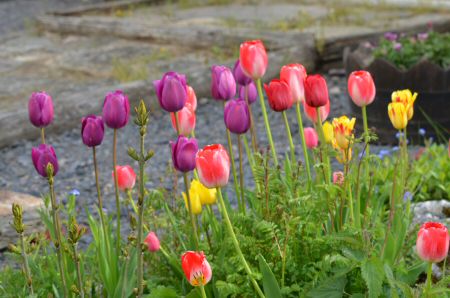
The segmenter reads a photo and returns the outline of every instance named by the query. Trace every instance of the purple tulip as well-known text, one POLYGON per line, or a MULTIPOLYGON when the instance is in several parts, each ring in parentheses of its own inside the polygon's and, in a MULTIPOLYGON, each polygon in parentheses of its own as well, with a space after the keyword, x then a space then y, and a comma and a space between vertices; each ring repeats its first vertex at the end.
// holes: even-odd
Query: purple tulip
POLYGON ((398 34, 394 32, 386 32, 384 35, 385 39, 387 39, 387 40, 392 42, 397 40, 398 38, 398 34))
POLYGON ((86 146, 91 147, 97 146, 101 144, 104 136, 104 125, 102 117, 94 115, 90 115, 83 118, 82 123, 81 133, 83 142, 86 146))
POLYGON ((402 44, 397 42, 394 44, 394 50, 398 52, 399 50, 400 52, 402 48, 402 44))
POLYGON ((419 33, 417 34, 417 38, 419 41, 423 41, 427 40, 429 35, 427 34, 429 33, 425 32, 423 33, 419 33))
POLYGON ((241 99, 237 99, 235 100, 230 100, 226 105, 224 111, 224 121, 227 128, 232 132, 238 134, 242 134, 248 131, 250 127, 250 118, 249 109, 245 101, 241 99))
POLYGON ((43 177, 47 177, 47 165, 50 163, 53 167, 53 176, 56 176, 58 169, 58 163, 54 148, 51 145, 42 144, 37 147, 32 148, 32 152, 31 155, 34 166, 37 172, 43 177))
POLYGON ((29 116, 30 122, 35 126, 40 128, 45 127, 50 124, 53 120, 54 112, 53 108, 53 104, 51 96, 46 93, 42 91, 43 92, 33 92, 29 100, 28 106, 29 116))
POLYGON ((156 93, 161 107, 168 112, 177 112, 183 108, 187 100, 187 89, 186 78, 184 74, 179 74, 176 72, 171 71, 164 74, 161 80, 157 80, 153 82, 156 93))
POLYGON ((106 95, 103 106, 103 119, 107 126, 114 129, 118 129, 124 127, 128 123, 129 117, 129 111, 130 109, 128 97, 121 90, 117 90, 114 92, 110 92, 106 95))
POLYGON ((233 98, 236 94, 236 83, 233 75, 230 69, 226 66, 222 66, 214 65, 211 69, 211 92, 213 97, 217 100, 228 100, 233 98))
POLYGON ((196 166, 196 156, 198 149, 198 144, 196 138, 188 138, 184 136, 180 135, 176 142, 170 142, 171 147, 172 151, 172 158, 174 166, 178 171, 183 172, 188 172, 193 170, 196 166))
POLYGON ((247 95, 248 103, 250 104, 254 103, 257 99, 257 97, 258 95, 256 86, 253 81, 251 83, 245 86, 240 85, 239 88, 239 98, 245 100, 245 93, 247 88, 247 95))
POLYGON ((238 58, 233 69, 233 74, 236 82, 240 85, 246 86, 247 85, 253 82, 252 78, 249 77, 245 75, 240 66, 240 61, 238 58))

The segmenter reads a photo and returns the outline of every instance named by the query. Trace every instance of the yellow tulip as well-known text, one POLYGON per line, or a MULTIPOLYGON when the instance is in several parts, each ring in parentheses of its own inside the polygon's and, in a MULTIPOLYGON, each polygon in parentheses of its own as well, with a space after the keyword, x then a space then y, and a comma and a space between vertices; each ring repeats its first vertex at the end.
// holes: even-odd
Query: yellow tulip
POLYGON ((388 114, 393 126, 397 129, 400 130, 404 129, 407 125, 408 124, 407 109, 403 103, 399 102, 393 102, 388 105, 388 114))
POLYGON ((213 189, 210 189, 206 187, 199 181, 195 179, 191 181, 190 192, 191 193, 192 193, 199 196, 200 201, 202 205, 205 204, 215 204, 216 202, 216 189, 212 188, 213 189))
POLYGON ((418 95, 418 93, 414 92, 414 94, 408 89, 404 89, 406 90, 402 90, 394 91, 391 96, 392 100, 392 102, 398 102, 402 103, 405 107, 405 109, 407 112, 407 120, 409 120, 413 117, 414 111, 414 103, 418 95))
POLYGON ((333 119, 333 127, 334 137, 337 145, 342 149, 348 149, 350 144, 350 141, 353 135, 353 130, 355 123, 356 119, 354 118, 350 119, 346 116, 341 116, 341 117, 333 119))
POLYGON ((336 160, 337 159, 339 163, 344 164, 349 162, 352 158, 352 148, 350 147, 346 149, 342 149, 337 143, 336 139, 333 139, 332 143, 333 147, 337 150, 336 160))
MULTIPOLYGON (((191 206, 192 213, 196 215, 201 214, 202 210, 202 206, 199 195, 194 193, 191 191, 189 191, 191 206)), ((185 202, 186 209, 189 211, 189 207, 187 197, 185 192, 183 192, 182 195, 185 202)))
POLYGON ((326 143, 331 144, 333 139, 334 139, 333 127, 332 124, 327 121, 323 123, 323 130, 326 143))

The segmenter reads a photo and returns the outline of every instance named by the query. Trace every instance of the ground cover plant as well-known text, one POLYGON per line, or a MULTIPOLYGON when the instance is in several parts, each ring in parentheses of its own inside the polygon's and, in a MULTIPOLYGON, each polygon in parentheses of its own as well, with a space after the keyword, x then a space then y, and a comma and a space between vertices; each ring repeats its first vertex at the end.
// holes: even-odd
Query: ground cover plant
POLYGON ((152 119, 143 100, 134 110, 133 122, 140 135, 139 148, 128 148, 130 165, 117 165, 117 135, 131 118, 128 96, 119 90, 106 94, 103 105, 102 116, 88 115, 82 119, 81 136, 84 144, 92 150, 94 175, 96 180, 98 204, 96 210, 87 210, 89 226, 78 225, 75 208, 78 198, 77 192, 70 193, 65 203, 55 196, 59 168, 56 150, 45 140, 45 129, 53 120, 53 104, 51 96, 44 92, 32 93, 29 103, 30 122, 41 131, 41 144, 32 149, 31 158, 38 174, 48 182, 48 190, 43 190, 45 206, 39 213, 47 229, 46 233, 29 235, 23 223, 22 206, 12 205, 12 223, 18 235, 18 243, 10 245, 10 255, 20 266, 3 268, 0 272, 0 294, 4 297, 268 297, 447 297, 449 279, 445 271, 449 242, 448 230, 443 223, 427 222, 420 227, 411 225, 411 201, 434 198, 448 193, 449 177, 440 173, 450 166, 448 147, 434 144, 428 139, 415 157, 408 150, 407 125, 414 115, 414 103, 421 96, 409 90, 393 90, 392 101, 386 108, 386 117, 398 131, 399 147, 375 153, 371 145, 377 138, 367 123, 366 107, 374 100, 376 89, 369 72, 353 71, 348 80, 348 92, 354 103, 362 109, 363 119, 350 118, 345 115, 327 121, 330 105, 326 80, 321 75, 307 74, 301 63, 282 66, 280 78, 263 85, 261 81, 269 62, 262 41, 247 41, 240 45, 240 56, 233 68, 217 65, 211 67, 211 95, 224 109, 223 118, 228 147, 195 138, 195 114, 197 103, 194 89, 188 85, 186 75, 170 71, 153 84, 160 105, 172 122, 174 131, 172 140, 167 140, 173 163, 164 177, 174 181, 172 188, 145 189, 146 171, 151 164, 154 152, 145 146, 145 136, 152 119), (101 146, 106 128, 115 130, 111 160, 115 192, 116 210, 105 210, 98 178, 97 155, 102 153, 101 146), (290 151, 284 156, 278 155, 272 139, 266 104, 284 120, 290 151), (261 105, 268 144, 263 144, 255 134, 252 105, 261 105), (93 240, 86 249, 78 247, 79 240, 87 233, 92 234, 93 240), (248 160, 253 180, 243 180, 244 159, 248 160), (130 233, 123 234, 120 227, 124 225, 123 211, 127 211, 130 233), (364 133, 355 136, 354 128, 356 121, 363 121, 364 133), (291 135, 290 124, 296 120, 300 136, 291 135), (296 108, 298 119, 288 119, 285 111, 296 108), (295 145, 301 145, 303 159, 296 155, 295 145), (303 127, 303 115, 309 119, 312 127, 303 127), (432 267, 442 272, 439 279, 432 275, 432 267), (238 150, 233 151, 233 141, 237 143, 238 150))

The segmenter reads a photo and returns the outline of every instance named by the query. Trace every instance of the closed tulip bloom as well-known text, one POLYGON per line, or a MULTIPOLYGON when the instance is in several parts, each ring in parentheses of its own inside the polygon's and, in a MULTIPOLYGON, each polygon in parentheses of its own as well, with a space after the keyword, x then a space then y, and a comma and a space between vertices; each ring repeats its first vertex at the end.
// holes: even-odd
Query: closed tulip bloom
POLYGON ((45 127, 50 124, 53 120, 54 114, 53 104, 51 96, 43 91, 41 92, 33 92, 29 100, 28 106, 29 118, 31 123, 35 126, 40 128, 45 127))
POLYGON ((242 134, 247 132, 250 127, 250 116, 249 109, 245 101, 241 99, 235 99, 227 102, 227 103, 224 109, 224 121, 227 128, 232 132, 236 134, 242 134))
POLYGON ((83 142, 86 146, 91 147, 97 146, 101 144, 104 136, 104 126, 103 122, 102 117, 94 115, 90 115, 83 118, 82 123, 81 133, 83 142))
POLYGON ((291 91, 292 97, 294 102, 303 102, 305 99, 304 82, 307 76, 306 70, 303 65, 299 64, 290 64, 282 67, 280 73, 280 79, 288 83, 291 91))
POLYGON ((58 169, 58 162, 56 154, 54 149, 51 145, 42 144, 37 147, 33 147, 32 150, 31 155, 34 166, 37 172, 43 177, 47 177, 47 165, 50 163, 53 167, 53 176, 56 176, 58 169))
POLYGON ((333 172, 333 184, 340 185, 338 186, 343 186, 345 178, 344 177, 344 173, 341 171, 337 171, 333 172))
POLYGON ((103 119, 106 125, 111 128, 116 129, 122 128, 128 123, 129 117, 129 111, 130 109, 128 97, 120 90, 116 90, 115 92, 111 92, 106 95, 103 105, 103 119))
MULTIPOLYGON (((189 190, 189 195, 191 206, 191 208, 192 214, 197 215, 201 214, 202 210, 202 204, 199 195, 191 190, 189 190)), ((182 192, 182 194, 185 204, 186 210, 189 211, 189 205, 186 194, 185 192, 182 192)))
POLYGON ((199 181, 195 179, 191 181, 190 189, 190 193, 193 192, 191 193, 199 196, 200 202, 202 205, 207 204, 215 204, 216 202, 216 189, 210 189, 206 187, 199 181))
POLYGON ((395 128, 399 130, 404 129, 407 125, 408 124, 407 111, 404 104, 399 102, 393 102, 388 105, 388 114, 392 124, 395 128))
POLYGON ((314 128, 310 127, 306 127, 308 128, 304 128, 304 133, 306 146, 310 149, 312 149, 318 146, 318 137, 317 133, 314 128))
POLYGON ((240 60, 238 59, 235 63, 233 70, 233 74, 236 82, 240 85, 245 86, 251 83, 252 83, 252 78, 246 75, 243 71, 240 65, 240 60))
POLYGON ((425 222, 421 227, 418 233, 416 244, 417 253, 422 260, 428 262, 436 263, 440 262, 446 258, 448 254, 449 244, 449 235, 446 226, 440 223, 436 222, 425 222))
POLYGON ((236 83, 232 71, 228 67, 224 66, 214 65, 211 69, 211 92, 214 99, 219 100, 228 100, 233 98, 236 94, 236 83))
MULTIPOLYGON (((195 130, 196 120, 196 116, 195 112, 192 107, 189 103, 186 103, 185 107, 179 111, 177 113, 178 121, 180 132, 179 132, 181 135, 188 136, 195 130)), ((175 114, 171 112, 171 118, 172 126, 175 132, 178 133, 177 130, 176 125, 175 114)))
POLYGON ((150 252, 156 252, 160 250, 160 242, 158 238, 154 232, 149 232, 144 241, 147 246, 147 247, 150 252))
POLYGON ((249 104, 250 104, 254 103, 257 99, 258 94, 257 91, 256 84, 255 86, 254 82, 252 82, 245 86, 240 85, 238 89, 239 91, 239 98, 245 100, 245 92, 247 92, 247 99, 249 104))
POLYGON ((329 101, 328 90, 326 81, 323 76, 319 75, 310 75, 306 77, 304 86, 305 90, 305 100, 308 105, 315 108, 320 107, 326 105, 329 101))
POLYGON ((240 65, 244 73, 245 74, 255 80, 259 79, 264 76, 268 65, 268 59, 266 51, 264 45, 261 40, 253 40, 251 41, 246 41, 240 45, 240 55, 239 59, 240 61, 240 65))
MULTIPOLYGON (((122 166, 117 165, 116 168, 118 182, 118 186, 119 190, 124 191, 131 189, 134 187, 136 180, 136 175, 134 171, 131 166, 128 165, 122 166)), ((114 172, 112 172, 112 176, 114 180, 114 172)))
POLYGON ((185 106, 188 104, 190 105, 192 110, 195 111, 196 111, 197 107, 197 98, 194 90, 191 86, 187 85, 187 100, 185 106))
POLYGON ((184 107, 188 97, 187 90, 186 78, 184 74, 180 74, 176 72, 171 71, 164 74, 161 80, 157 80, 153 82, 157 97, 160 104, 161 108, 168 112, 176 112, 180 110, 184 107))
POLYGON ((332 124, 327 121, 326 120, 323 124, 323 130, 326 143, 331 144, 333 139, 334 139, 334 135, 333 128, 332 124))
POLYGON ((394 91, 392 94, 392 102, 398 102, 403 104, 407 113, 407 118, 408 122, 413 116, 414 112, 414 103, 418 95, 415 91, 413 95, 412 92, 408 89, 404 89, 406 90, 402 90, 394 91))
POLYGON ((286 110, 292 107, 294 101, 293 101, 290 89, 288 84, 284 81, 277 79, 273 79, 268 85, 264 84, 265 91, 268 97, 269 105, 272 109, 277 112, 281 112, 286 110))
POLYGON ((230 160, 227 152, 223 146, 219 144, 215 144, 206 146, 202 149, 197 152, 196 161, 196 167, 198 171, 199 178, 201 183, 208 188, 212 188, 221 187, 225 186, 228 182, 230 170, 230 160))
MULTIPOLYGON (((314 123, 317 123, 317 115, 316 108, 309 106, 305 101, 304 103, 304 110, 306 115, 308 119, 314 123)), ((325 106, 320 107, 319 109, 321 121, 324 122, 327 118, 330 112, 330 102, 328 101, 325 106)))
POLYGON ((346 116, 342 116, 338 118, 334 118, 332 123, 333 127, 334 139, 335 139, 338 146, 342 149, 348 149, 350 144, 350 140, 352 139, 353 135, 353 131, 356 120, 357 119, 353 118, 350 119, 346 116))
POLYGON ((370 73, 366 71, 355 71, 350 74, 348 81, 348 91, 350 96, 352 100, 357 106, 361 107, 366 106, 372 103, 375 97, 376 90, 374 82, 370 73))
POLYGON ((192 286, 198 286, 205 285, 211 280, 212 274, 212 270, 203 252, 186 251, 182 256, 181 259, 182 264, 182 268, 187 279, 192 286))
POLYGON ((189 139, 189 138, 183 136, 179 136, 176 142, 170 142, 172 153, 172 159, 175 169, 181 172, 188 172, 194 170, 196 165, 196 161, 195 161, 198 148, 197 140, 194 138, 189 139))

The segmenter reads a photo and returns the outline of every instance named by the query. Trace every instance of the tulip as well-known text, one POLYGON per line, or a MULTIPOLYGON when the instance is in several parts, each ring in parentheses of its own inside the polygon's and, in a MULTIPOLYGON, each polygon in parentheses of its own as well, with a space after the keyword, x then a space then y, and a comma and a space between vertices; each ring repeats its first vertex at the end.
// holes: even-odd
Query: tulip
POLYGON ((187 98, 185 106, 189 104, 190 105, 192 110, 195 111, 196 111, 197 107, 197 98, 194 90, 191 86, 187 85, 187 98))
POLYGON ((241 85, 238 87, 239 93, 239 98, 245 100, 245 92, 247 92, 247 99, 249 104, 250 104, 254 103, 257 99, 257 89, 255 84, 253 83, 255 82, 252 82, 247 85, 241 85))
POLYGON ((257 80, 264 76, 268 65, 268 59, 266 51, 264 45, 261 40, 253 40, 251 41, 246 41, 240 45, 240 55, 239 59, 240 61, 240 65, 244 74, 250 77, 254 80, 257 80))
POLYGON ((284 81, 288 84, 291 91, 291 95, 294 102, 304 102, 305 98, 304 82, 307 76, 306 71, 303 65, 299 64, 290 64, 282 67, 280 73, 280 79, 284 81))
POLYGON ((203 286, 207 284, 211 280, 212 274, 212 270, 203 252, 188 251, 183 254, 181 258, 182 268, 184 272, 187 279, 192 286, 203 286))
POLYGON ((366 106, 372 103, 375 97, 376 90, 374 82, 370 73, 366 71, 355 71, 350 74, 348 81, 348 91, 352 100, 357 106, 361 107, 366 106))
POLYGON ((333 139, 334 139, 333 125, 327 121, 325 121, 323 125, 324 136, 325 138, 326 143, 331 144, 333 139))
POLYGON ((233 73, 235 80, 239 85, 246 86, 251 83, 252 83, 252 78, 246 75, 243 71, 240 64, 240 60, 238 59, 235 63, 233 70, 233 73))
POLYGON ((160 250, 160 242, 158 238, 154 232, 149 232, 144 241, 147 246, 147 247, 150 252, 156 252, 160 250))
POLYGON ((344 173, 341 171, 336 171, 334 172, 333 173, 333 184, 341 186, 343 186, 345 178, 344 177, 344 173))
MULTIPOLYGON (((305 113, 308 119, 312 121, 313 123, 317 124, 317 115, 316 108, 309 106, 305 101, 304 103, 304 107, 305 113)), ((329 114, 330 110, 330 102, 328 101, 325 106, 323 106, 319 108, 321 121, 325 121, 327 118, 329 114)))
POLYGON ((106 125, 111 128, 116 129, 122 128, 128 123, 129 117, 129 111, 130 109, 128 97, 121 90, 117 90, 114 92, 109 92, 106 96, 103 105, 103 119, 106 125))
POLYGON ((190 194, 192 194, 198 196, 202 205, 206 204, 210 205, 216 203, 216 189, 210 189, 206 187, 199 181, 195 179, 191 182, 190 190, 190 194))
POLYGON ((407 111, 403 103, 399 102, 393 102, 388 104, 388 114, 392 124, 396 129, 400 130, 404 129, 407 125, 408 124, 407 111))
POLYGON ((274 79, 268 85, 264 84, 265 89, 268 97, 269 105, 273 110, 277 112, 281 112, 291 108, 293 104, 293 100, 289 86, 285 81, 274 79))
POLYGON ((41 92, 33 92, 29 100, 28 106, 29 118, 31 123, 35 126, 41 128, 48 126, 53 120, 54 114, 53 104, 51 96, 43 91, 41 92))
POLYGON ((171 71, 164 74, 161 80, 157 80, 153 82, 157 97, 160 104, 161 108, 168 112, 176 112, 180 110, 184 107, 188 97, 187 90, 186 78, 184 74, 179 74, 176 72, 171 71))
POLYGON ((306 77, 304 86, 305 94, 305 100, 308 105, 315 108, 319 107, 324 106, 329 102, 328 90, 326 80, 320 75, 310 75, 306 77))
POLYGON ((197 140, 194 138, 189 139, 183 136, 179 136, 176 142, 170 142, 172 153, 172 159, 175 169, 183 173, 191 171, 195 168, 195 159, 198 148, 197 140))
POLYGON ((434 222, 425 222, 421 227, 418 233, 416 244, 417 253, 422 260, 428 262, 436 263, 440 262, 446 258, 448 253, 449 245, 449 235, 446 226, 440 223, 434 222))
POLYGON ((306 146, 310 149, 312 149, 318 146, 318 137, 317 133, 314 128, 310 127, 306 127, 304 130, 305 140, 306 146))
MULTIPOLYGON (((202 210, 202 205, 199 194, 195 193, 190 190, 189 189, 189 193, 190 205, 191 211, 193 215, 197 215, 201 214, 202 210)), ((185 204, 185 206, 188 212, 189 212, 189 204, 188 199, 185 192, 182 192, 182 194, 185 204)))
POLYGON ((211 69, 211 92, 213 97, 217 100, 228 100, 232 98, 236 95, 236 83, 232 72, 227 66, 222 66, 214 65, 211 69))
POLYGON ((51 145, 42 144, 37 147, 33 147, 32 150, 31 155, 34 166, 37 172, 43 177, 47 178, 47 167, 50 163, 53 167, 53 176, 56 176, 58 169, 58 162, 56 154, 54 149, 51 145))
POLYGON ((178 119, 179 133, 177 130, 177 125, 175 115, 175 113, 171 113, 171 118, 172 126, 175 132, 185 136, 189 136, 195 129, 196 121, 196 115, 194 110, 190 103, 186 103, 185 107, 176 113, 178 119))
POLYGON ((413 95, 412 92, 408 89, 404 89, 406 90, 402 90, 394 91, 392 94, 392 102, 398 102, 402 103, 405 107, 405 109, 407 112, 407 118, 408 122, 413 116, 414 110, 414 103, 418 95, 415 91, 413 95))
POLYGON ((91 147, 97 146, 101 144, 104 136, 104 125, 102 117, 94 115, 90 115, 83 118, 82 123, 81 133, 83 142, 86 146, 91 147))
POLYGON ((247 132, 250 127, 251 122, 250 121, 250 116, 249 109, 245 101, 241 99, 234 99, 236 100, 231 100, 225 105, 224 114, 224 121, 227 128, 232 132, 236 134, 242 134, 247 132))
MULTIPOLYGON (((122 166, 117 165, 116 168, 117 175, 118 185, 119 190, 124 191, 131 189, 134 187, 136 180, 136 175, 134 171, 131 166, 128 165, 122 166)), ((113 180, 114 178, 114 171, 112 174, 113 180)))
POLYGON ((198 151, 196 157, 196 165, 198 172, 200 182, 208 188, 213 188, 225 186, 228 182, 230 169, 230 160, 227 152, 223 146, 219 144, 212 144, 214 145, 209 145, 198 151))
POLYGON ((334 118, 332 123, 333 127, 334 139, 336 140, 336 144, 342 149, 345 150, 349 148, 351 138, 353 137, 353 131, 356 119, 354 118, 350 119, 346 116, 342 116, 338 118, 334 118))

